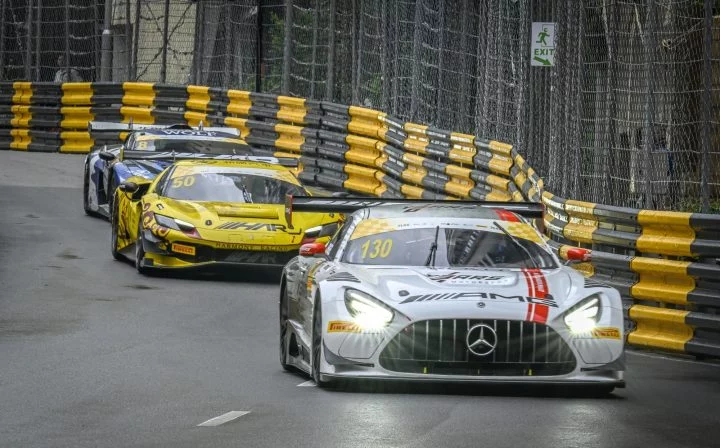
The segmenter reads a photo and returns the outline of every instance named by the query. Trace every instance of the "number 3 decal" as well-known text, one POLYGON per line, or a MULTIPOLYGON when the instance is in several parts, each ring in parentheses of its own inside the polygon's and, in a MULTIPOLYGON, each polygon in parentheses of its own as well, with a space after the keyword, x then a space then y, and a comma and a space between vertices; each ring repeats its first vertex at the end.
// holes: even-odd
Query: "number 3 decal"
POLYGON ((362 258, 364 259, 368 257, 372 259, 379 258, 386 258, 390 253, 392 249, 393 243, 392 239, 376 239, 367 241, 361 246, 362 252, 362 258))

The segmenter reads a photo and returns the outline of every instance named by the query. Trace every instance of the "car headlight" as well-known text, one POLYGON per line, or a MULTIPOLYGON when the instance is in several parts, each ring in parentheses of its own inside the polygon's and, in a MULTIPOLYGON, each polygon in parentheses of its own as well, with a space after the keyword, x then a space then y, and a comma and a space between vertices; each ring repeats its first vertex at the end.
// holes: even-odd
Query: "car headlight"
POLYGON ((370 295, 355 289, 347 289, 345 292, 345 304, 348 311, 351 315, 356 323, 364 330, 380 329, 385 327, 394 319, 394 311, 370 295))
POLYGON ((317 226, 306 229, 304 233, 304 239, 313 239, 322 237, 327 236, 332 236, 337 231, 338 225, 337 221, 329 224, 321 225, 317 226))
POLYGON ((197 231, 195 226, 190 223, 186 222, 182 220, 158 214, 155 214, 155 219, 158 224, 164 227, 184 232, 190 236, 198 237, 199 235, 197 231))
POLYGON ((600 317, 601 305, 601 301, 599 295, 595 294, 588 297, 570 309, 566 314, 564 318, 565 323, 573 334, 578 334, 587 333, 594 329, 600 317))

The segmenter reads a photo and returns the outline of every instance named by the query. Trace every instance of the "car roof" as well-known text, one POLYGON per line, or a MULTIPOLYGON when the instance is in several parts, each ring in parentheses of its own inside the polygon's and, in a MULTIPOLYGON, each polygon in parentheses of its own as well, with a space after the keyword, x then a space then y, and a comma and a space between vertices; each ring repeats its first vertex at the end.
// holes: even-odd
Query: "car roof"
POLYGON ((449 217, 460 218, 502 220, 502 217, 498 214, 497 210, 502 210, 501 208, 497 209, 475 206, 476 205, 447 202, 429 203, 415 205, 401 204, 382 204, 362 210, 368 210, 367 218, 377 218, 381 219, 394 218, 427 218, 432 219, 449 217))

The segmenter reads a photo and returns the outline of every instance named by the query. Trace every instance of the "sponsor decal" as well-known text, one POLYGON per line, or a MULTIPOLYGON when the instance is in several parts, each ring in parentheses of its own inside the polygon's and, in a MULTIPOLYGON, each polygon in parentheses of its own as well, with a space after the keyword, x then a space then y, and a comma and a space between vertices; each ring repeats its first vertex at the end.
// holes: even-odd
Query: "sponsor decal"
POLYGON ((218 242, 214 245, 219 249, 245 250, 254 251, 281 252, 285 252, 296 248, 296 246, 284 246, 262 245, 252 245, 237 243, 232 243, 218 242))
POLYGON ((198 136, 213 137, 217 136, 217 132, 207 131, 186 130, 178 129, 168 129, 166 130, 161 130, 160 132, 165 135, 173 135, 194 136, 198 136))
POLYGON ((196 251, 195 247, 176 243, 173 243, 171 247, 172 251, 178 253, 195 256, 196 251))
POLYGON ((461 301, 474 301, 479 299, 502 300, 507 300, 516 301, 520 303, 528 303, 530 305, 540 304, 547 307, 557 307, 557 303, 548 294, 545 298, 517 295, 506 296, 501 294, 482 292, 460 292, 458 293, 442 293, 414 295, 407 298, 401 304, 417 302, 461 301))
POLYGON ((592 335, 594 338, 607 339, 613 339, 620 340, 620 330, 615 327, 598 327, 592 330, 592 335))
POLYGON ((242 222, 226 222, 216 228, 216 229, 221 230, 235 230, 239 229, 251 231, 259 231, 263 230, 273 232, 279 231, 283 231, 287 228, 281 224, 242 222))
POLYGON ((327 332, 330 333, 361 333, 362 329, 356 323, 344 321, 331 321, 328 323, 327 332))
POLYGON ((488 281, 496 281, 504 279, 504 277, 500 276, 477 275, 465 274, 458 272, 453 272, 445 274, 428 274, 427 277, 432 280, 438 283, 452 282, 453 283, 468 283, 488 281))
POLYGON ((447 204, 423 204, 425 205, 413 206, 407 206, 403 207, 403 213, 412 213, 417 212, 423 210, 437 210, 441 209, 460 210, 474 210, 477 206, 473 205, 447 204))

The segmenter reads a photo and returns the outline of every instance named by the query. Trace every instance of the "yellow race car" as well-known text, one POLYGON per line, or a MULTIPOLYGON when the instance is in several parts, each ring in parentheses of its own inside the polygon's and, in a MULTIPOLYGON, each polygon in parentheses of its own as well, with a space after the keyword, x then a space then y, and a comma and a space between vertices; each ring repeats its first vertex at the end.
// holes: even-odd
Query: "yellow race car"
POLYGON ((134 262, 139 272, 146 274, 156 269, 179 269, 221 265, 246 265, 283 266, 296 255, 302 244, 313 241, 324 242, 337 231, 341 215, 332 213, 292 213, 285 208, 286 195, 305 195, 309 193, 280 159, 269 157, 237 156, 232 160, 185 160, 176 162, 168 167, 153 180, 137 177, 129 178, 118 186, 111 215, 112 231, 112 255, 117 259, 126 258, 134 262))

